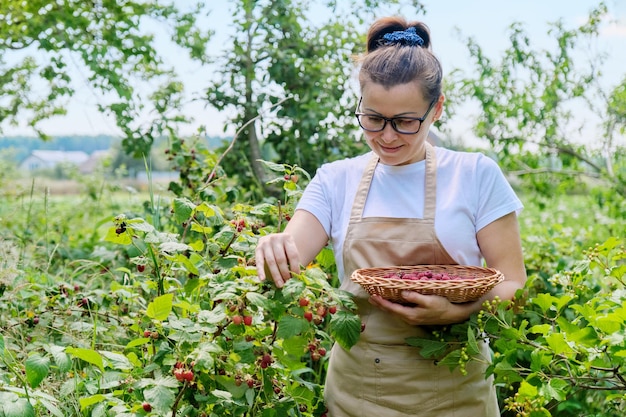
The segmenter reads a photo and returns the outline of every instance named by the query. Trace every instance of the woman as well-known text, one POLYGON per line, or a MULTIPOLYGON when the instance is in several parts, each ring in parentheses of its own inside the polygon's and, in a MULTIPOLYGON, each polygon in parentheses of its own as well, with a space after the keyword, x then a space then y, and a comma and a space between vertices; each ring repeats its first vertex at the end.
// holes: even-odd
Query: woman
MULTIPOLYGON (((285 231, 260 238, 256 252, 258 274, 263 280, 269 274, 278 287, 312 260, 330 239, 334 250, 342 288, 354 294, 365 328, 358 343, 347 352, 336 344, 332 351, 325 388, 329 416, 438 416, 498 416, 499 412, 494 388, 490 379, 485 379, 485 364, 469 363, 466 375, 443 368, 420 356, 416 348, 405 344, 406 337, 428 337, 423 326, 451 324, 464 321, 490 298, 511 299, 526 279, 516 213, 523 207, 494 161, 481 154, 458 152, 432 147, 427 141, 429 127, 443 114, 442 67, 430 49, 430 34, 426 25, 394 16, 377 20, 368 31, 367 51, 360 63, 359 78, 361 93, 356 115, 371 151, 366 155, 326 164, 320 168, 306 189, 285 231), (443 297, 407 291, 403 295, 407 303, 392 303, 378 296, 370 296, 349 278, 354 269, 395 265, 441 264, 482 265, 484 261, 490 267, 500 270, 507 278, 481 299, 471 303, 453 304, 443 297)), ((489 351, 485 344, 482 354, 488 359, 489 351)))

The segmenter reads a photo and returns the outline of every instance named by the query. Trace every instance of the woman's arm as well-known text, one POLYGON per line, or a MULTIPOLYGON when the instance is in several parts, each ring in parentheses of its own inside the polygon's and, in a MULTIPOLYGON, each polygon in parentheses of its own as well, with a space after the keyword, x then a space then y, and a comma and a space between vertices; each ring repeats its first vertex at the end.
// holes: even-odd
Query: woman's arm
POLYGON ((308 265, 326 245, 328 241, 328 236, 318 219, 308 211, 297 209, 283 232, 267 235, 260 238, 255 251, 255 257, 258 277, 265 280, 268 274, 278 287, 282 287, 285 281, 290 278, 292 273, 300 273, 300 267, 308 265))
POLYGON ((391 302, 379 296, 370 296, 370 302, 382 309, 399 316, 408 323, 415 325, 451 324, 464 321, 473 313, 480 310, 484 301, 498 297, 503 300, 513 298, 516 291, 524 286, 527 278, 524 264, 517 215, 513 212, 489 224, 478 232, 477 239, 482 253, 488 267, 496 269, 503 273, 505 279, 479 300, 473 302, 459 304, 450 302, 444 297, 433 295, 423 295, 413 291, 405 291, 403 295, 406 301, 415 306, 407 306, 391 302))

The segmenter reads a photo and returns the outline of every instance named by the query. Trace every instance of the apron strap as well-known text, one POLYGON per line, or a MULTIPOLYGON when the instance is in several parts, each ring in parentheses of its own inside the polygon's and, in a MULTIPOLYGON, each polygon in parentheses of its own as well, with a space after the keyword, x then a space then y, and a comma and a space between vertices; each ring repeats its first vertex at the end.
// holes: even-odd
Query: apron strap
POLYGON ((425 187, 424 194, 425 198, 424 205, 424 220, 429 220, 434 222, 436 207, 436 178, 437 174, 436 151, 428 142, 425 142, 426 153, 425 180, 425 187))

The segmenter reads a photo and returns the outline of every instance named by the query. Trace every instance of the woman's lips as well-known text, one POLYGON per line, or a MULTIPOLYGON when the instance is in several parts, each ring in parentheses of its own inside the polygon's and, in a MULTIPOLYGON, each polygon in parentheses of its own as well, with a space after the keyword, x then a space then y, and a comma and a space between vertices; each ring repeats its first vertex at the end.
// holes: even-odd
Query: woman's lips
POLYGON ((378 146, 383 150, 383 151, 392 153, 396 152, 401 149, 402 146, 392 147, 385 146, 381 145, 378 146))

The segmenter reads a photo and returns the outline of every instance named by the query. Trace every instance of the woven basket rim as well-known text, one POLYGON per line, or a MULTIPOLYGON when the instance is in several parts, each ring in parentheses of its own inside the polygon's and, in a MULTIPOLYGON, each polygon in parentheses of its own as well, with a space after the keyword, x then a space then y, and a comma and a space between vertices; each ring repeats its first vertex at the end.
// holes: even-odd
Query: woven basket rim
POLYGON ((461 265, 417 265, 415 266, 392 266, 369 268, 361 268, 354 271, 350 277, 352 281, 362 286, 368 293, 382 295, 387 299, 398 300, 402 297, 398 294, 403 290, 415 291, 431 294, 442 295, 457 303, 476 299, 504 280, 503 274, 497 269, 479 266, 461 265), (380 275, 392 272, 411 271, 425 271, 423 270, 442 271, 464 277, 460 279, 449 279, 445 280, 437 279, 411 280, 396 278, 388 278, 380 275))

